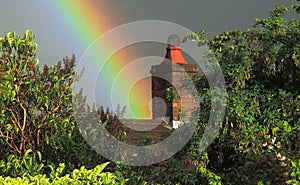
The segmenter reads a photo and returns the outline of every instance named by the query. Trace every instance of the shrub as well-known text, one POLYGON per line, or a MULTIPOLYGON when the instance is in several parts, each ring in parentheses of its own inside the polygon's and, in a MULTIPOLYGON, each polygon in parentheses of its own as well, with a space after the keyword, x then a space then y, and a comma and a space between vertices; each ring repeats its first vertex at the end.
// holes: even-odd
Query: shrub
POLYGON ((119 172, 112 173, 110 172, 103 172, 104 168, 109 164, 104 162, 103 164, 97 165, 94 169, 88 170, 83 166, 79 169, 75 169, 69 174, 64 175, 66 176, 61 176, 62 172, 64 169, 65 165, 62 164, 56 169, 51 172, 50 177, 41 174, 33 175, 25 175, 21 177, 4 177, 0 176, 0 182, 4 184, 13 184, 17 185, 36 184, 50 185, 51 184, 55 185, 66 184, 88 184, 111 185, 124 185, 127 180, 123 178, 119 172))
POLYGON ((38 45, 33 42, 34 36, 32 32, 27 30, 22 39, 13 32, 9 32, 4 38, 0 38, 0 67, 3 73, 10 75, 10 79, 4 82, 8 94, 1 96, 0 103, 1 110, 0 125, 0 131, 1 155, 8 154, 23 156, 25 151, 31 148, 33 151, 41 150, 43 141, 49 141, 51 137, 55 136, 59 130, 60 135, 69 134, 70 129, 65 129, 68 127, 74 127, 74 121, 72 124, 72 106, 71 101, 72 95, 71 86, 75 79, 75 73, 73 69, 75 62, 75 57, 64 59, 64 67, 62 68, 60 63, 56 66, 44 66, 42 71, 39 70, 38 61, 35 57, 35 52, 38 45))
POLYGON ((254 28, 244 31, 236 30, 215 36, 212 40, 204 39, 204 31, 194 34, 210 47, 211 51, 208 55, 213 54, 219 62, 225 78, 227 89, 227 108, 225 118, 218 136, 206 152, 207 157, 203 158, 202 152, 197 150, 202 134, 208 119, 210 108, 210 102, 215 100, 211 98, 208 83, 205 76, 195 76, 195 82, 205 97, 201 105, 201 111, 199 119, 198 132, 194 136, 191 149, 194 161, 198 168, 212 172, 220 176, 225 184, 255 184, 259 183, 284 184, 290 178, 288 174, 291 169, 289 161, 298 159, 300 154, 300 137, 299 133, 300 127, 300 97, 299 92, 300 86, 300 47, 299 43, 300 37, 300 21, 295 19, 285 20, 284 13, 291 9, 299 14, 299 5, 293 5, 290 9, 283 6, 278 6, 270 13, 270 17, 266 19, 257 19, 254 28))
MULTIPOLYGON (((0 159, 4 159, 10 155, 14 155, 13 159, 24 156, 26 151, 32 150, 35 153, 40 152, 44 158, 46 164, 52 164, 57 165, 62 162, 66 164, 69 170, 84 165, 90 168, 95 167, 98 162, 104 162, 103 158, 94 151, 90 147, 81 136, 80 132, 75 123, 72 98, 73 98, 72 85, 79 77, 74 70, 76 60, 74 54, 71 58, 65 57, 62 62, 58 62, 57 65, 49 66, 45 65, 41 71, 38 65, 38 59, 35 57, 36 53, 37 45, 34 41, 34 34, 28 29, 22 38, 14 32, 10 32, 0 39, 0 85, 1 89, 0 106, 1 110, 0 115, 0 159)), ((80 93, 75 97, 83 97, 80 93)), ((85 104, 84 100, 80 103, 85 104)))

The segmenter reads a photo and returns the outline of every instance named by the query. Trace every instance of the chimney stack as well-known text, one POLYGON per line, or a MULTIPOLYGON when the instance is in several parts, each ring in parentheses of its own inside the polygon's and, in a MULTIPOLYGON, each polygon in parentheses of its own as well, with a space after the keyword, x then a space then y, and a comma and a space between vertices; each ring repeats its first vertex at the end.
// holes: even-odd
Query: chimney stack
POLYGON ((189 119, 194 108, 198 106, 191 95, 186 88, 181 89, 177 89, 174 87, 182 87, 182 83, 184 79, 187 75, 191 77, 198 73, 198 69, 195 64, 190 64, 186 61, 182 55, 181 48, 178 46, 168 45, 166 54, 164 59, 160 65, 156 65, 151 67, 152 83, 152 118, 157 119, 166 118, 173 122, 184 121, 189 119), (179 97, 171 100, 167 98, 167 92, 172 87, 175 91, 174 93, 182 97, 176 96, 179 97), (163 100, 166 105, 167 109, 165 113, 165 106, 161 106, 161 100, 163 100), (160 101, 155 102, 159 97, 160 101))

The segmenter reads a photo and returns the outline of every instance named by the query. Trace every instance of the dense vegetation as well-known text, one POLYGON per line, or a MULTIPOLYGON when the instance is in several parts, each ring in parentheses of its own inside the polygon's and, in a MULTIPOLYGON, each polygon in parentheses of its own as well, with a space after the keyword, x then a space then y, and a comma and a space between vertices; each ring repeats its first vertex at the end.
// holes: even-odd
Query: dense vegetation
MULTIPOLYGON (((198 146, 209 116, 211 93, 205 76, 198 76, 194 79, 199 91, 205 95, 201 107, 198 128, 190 142, 179 152, 171 158, 158 164, 144 167, 134 167, 110 163, 91 149, 82 137, 73 116, 72 98, 78 99, 78 106, 83 106, 85 101, 81 92, 73 98, 71 87, 75 80, 79 80, 80 76, 74 72, 75 57, 65 58, 55 66, 45 66, 40 70, 35 55, 37 45, 34 41, 34 34, 27 30, 22 38, 11 32, 0 38, 0 155, 0 184, 141 184, 300 184, 300 54, 300 23, 298 19, 285 20, 284 13, 290 10, 299 16, 300 8, 298 3, 290 8, 279 6, 270 12, 270 17, 266 19, 256 19, 254 27, 245 31, 237 30, 222 33, 211 39, 205 39, 205 31, 195 32, 186 38, 198 38, 201 44, 207 44, 212 51, 207 56, 213 55, 219 62, 225 78, 227 89, 227 108, 224 121, 218 136, 206 151, 201 151, 198 146)), ((119 132, 115 129, 116 117, 108 110, 85 107, 86 112, 96 112, 101 120, 111 132, 119 132)))
MULTIPOLYGON (((227 90, 227 108, 224 121, 218 137, 204 154, 206 161, 206 165, 199 165, 201 171, 204 167, 220 177, 225 184, 272 184, 299 183, 300 141, 300 65, 300 20, 293 19, 288 21, 284 19, 284 15, 289 9, 283 6, 278 6, 271 12, 268 19, 256 19, 254 28, 244 31, 236 30, 218 35, 212 40, 203 39, 204 31, 192 34, 208 45, 219 62, 224 73, 227 90)), ((204 77, 200 76, 196 78, 197 86, 201 88, 201 92, 205 92, 206 96, 200 118, 200 123, 205 124, 208 118, 207 112, 209 112, 210 93, 207 82, 204 77)), ((299 3, 291 8, 298 16, 300 11, 299 3)), ((203 160, 195 151, 194 159, 203 160)), ((197 145, 199 139, 195 138, 193 145, 197 145)))

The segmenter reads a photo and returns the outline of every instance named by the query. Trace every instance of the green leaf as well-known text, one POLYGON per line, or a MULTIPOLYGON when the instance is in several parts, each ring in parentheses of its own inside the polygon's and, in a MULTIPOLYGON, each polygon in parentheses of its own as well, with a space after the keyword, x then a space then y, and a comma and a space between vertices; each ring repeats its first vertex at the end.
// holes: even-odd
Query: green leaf
POLYGON ((4 94, 8 94, 9 92, 7 88, 0 85, 0 93, 4 94))
POLYGON ((296 161, 291 161, 292 167, 297 168, 298 166, 296 161))
POLYGON ((290 133, 292 131, 292 127, 290 126, 288 122, 284 121, 283 126, 286 133, 290 133))

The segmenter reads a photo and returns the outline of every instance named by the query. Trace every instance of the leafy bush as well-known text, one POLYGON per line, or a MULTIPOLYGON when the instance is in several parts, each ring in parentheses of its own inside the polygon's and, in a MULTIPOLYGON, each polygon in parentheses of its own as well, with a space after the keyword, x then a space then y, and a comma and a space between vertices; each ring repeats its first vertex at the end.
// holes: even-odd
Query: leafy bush
POLYGON ((10 75, 10 79, 5 81, 4 84, 8 93, 1 97, 0 102, 1 111, 0 124, 0 142, 2 150, 0 151, 1 155, 12 154, 22 156, 26 150, 31 149, 35 151, 40 150, 44 141, 50 141, 50 138, 55 137, 59 130, 59 135, 68 134, 75 126, 72 120, 72 106, 71 102, 72 96, 71 86, 75 79, 75 73, 73 69, 75 62, 75 57, 64 59, 64 69, 59 62, 57 66, 44 66, 42 71, 39 70, 38 61, 35 57, 35 52, 38 45, 33 42, 34 36, 32 32, 27 30, 22 39, 13 32, 9 32, 4 38, 0 37, 0 67, 3 73, 10 75))
POLYGON ((171 185, 175 184, 182 185, 194 185, 199 184, 199 178, 193 169, 187 169, 183 161, 176 157, 171 158, 158 164, 147 166, 133 166, 117 165, 117 171, 120 171, 124 177, 128 179, 128 184, 136 185, 145 184, 162 184, 171 185))
MULTIPOLYGON (((9 160, 16 160, 24 156, 26 151, 32 150, 35 154, 39 150, 45 160, 45 167, 49 164, 57 165, 62 162, 67 164, 68 171, 84 165, 90 168, 94 167, 105 160, 94 151, 91 148, 82 137, 79 130, 76 126, 75 120, 73 116, 73 104, 72 100, 73 96, 71 85, 79 78, 74 70, 75 60, 75 55, 70 58, 66 57, 63 60, 63 65, 59 61, 57 65, 49 66, 45 65, 41 71, 38 65, 38 59, 35 58, 37 45, 34 41, 34 34, 28 29, 22 38, 14 32, 10 32, 4 37, 0 39, 0 84, 1 90, 0 105, 1 109, 0 116, 0 159, 4 159, 10 155, 9 160)), ((83 99, 78 106, 85 103, 82 94, 79 93, 75 96, 83 99)))
POLYGON ((24 185, 28 184, 41 184, 45 185, 50 184, 56 185, 65 184, 92 184, 111 185, 115 184, 120 185, 124 185, 127 180, 123 178, 119 172, 115 172, 114 174, 110 172, 103 172, 104 168, 108 165, 108 163, 104 163, 100 165, 98 165, 93 169, 87 170, 84 166, 79 169, 75 169, 72 173, 61 176, 62 172, 66 166, 61 163, 57 169, 51 172, 50 177, 41 174, 35 175, 24 175, 21 177, 4 177, 0 176, 0 182, 4 184, 24 185))
POLYGON ((288 184, 300 184, 300 159, 297 161, 291 161, 292 168, 290 176, 291 176, 291 180, 288 180, 288 184))
POLYGON ((44 165, 42 162, 42 157, 40 152, 34 153, 33 154, 32 150, 27 150, 22 158, 14 155, 9 155, 5 160, 1 160, 0 163, 0 174, 7 176, 16 177, 26 175, 30 175, 32 176, 37 175, 43 171, 44 165))
POLYGON ((300 97, 299 93, 300 85, 300 20, 292 19, 288 21, 284 19, 284 13, 291 9, 299 14, 299 5, 293 5, 290 9, 283 6, 278 6, 271 12, 268 19, 257 19, 254 28, 244 31, 236 30, 215 36, 212 40, 204 39, 204 31, 191 34, 187 39, 195 36, 199 38, 201 43, 206 43, 212 51, 207 55, 206 61, 212 53, 219 62, 225 78, 227 89, 227 109, 224 122, 218 136, 206 152, 202 152, 197 149, 207 122, 210 110, 210 102, 215 100, 211 98, 211 92, 205 76, 195 76, 195 82, 199 88, 199 92, 203 93, 205 98, 201 105, 201 111, 199 119, 198 132, 194 136, 191 146, 192 157, 199 170, 212 172, 220 176, 225 184, 255 184, 259 183, 280 184, 285 184, 289 178, 289 172, 291 168, 289 161, 298 159, 300 155, 300 97))

